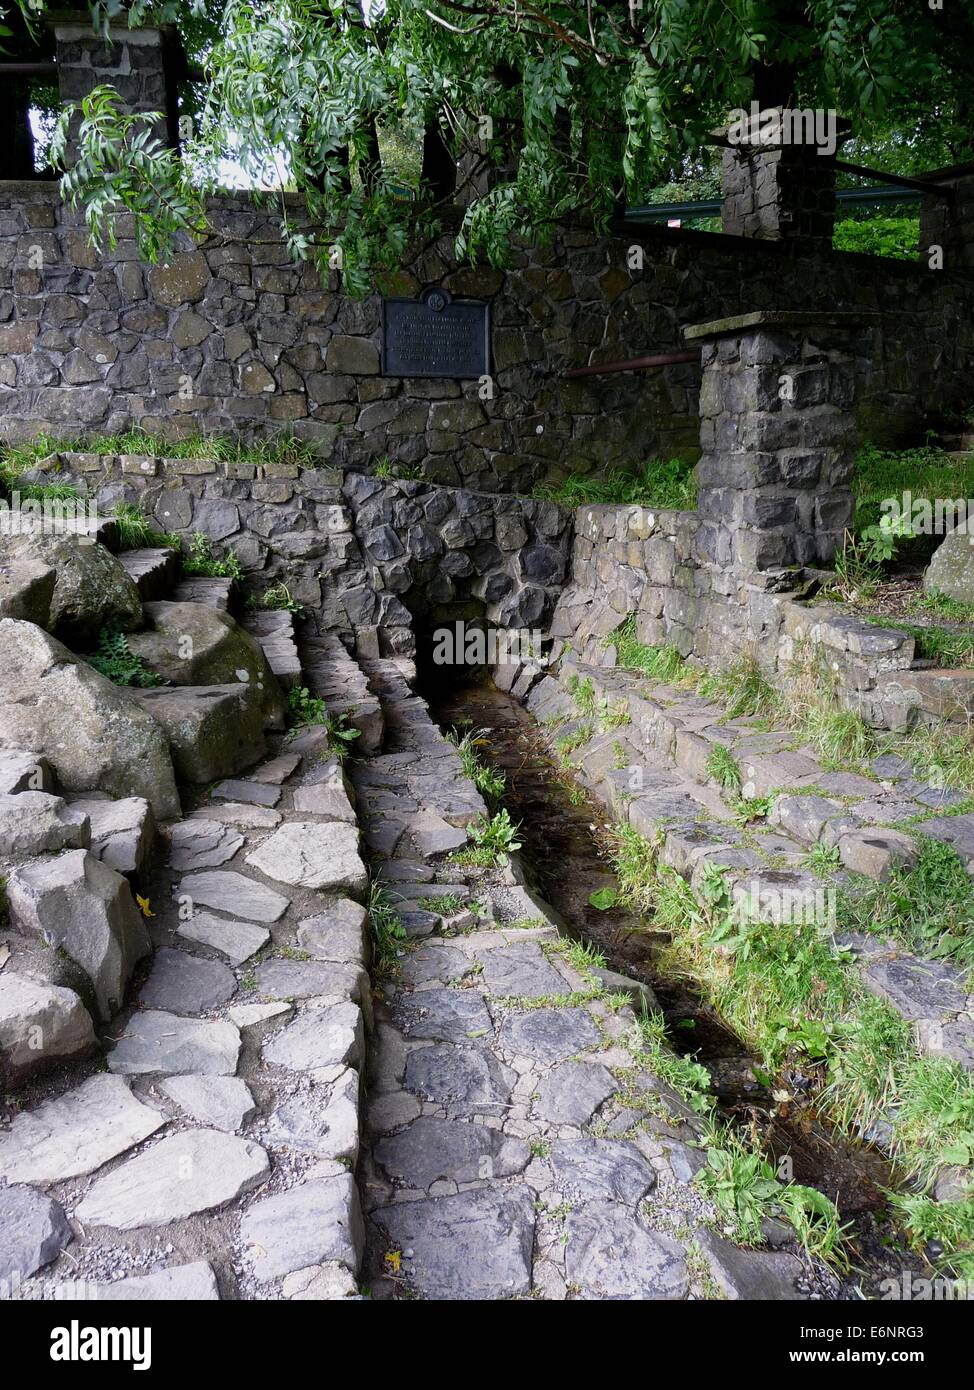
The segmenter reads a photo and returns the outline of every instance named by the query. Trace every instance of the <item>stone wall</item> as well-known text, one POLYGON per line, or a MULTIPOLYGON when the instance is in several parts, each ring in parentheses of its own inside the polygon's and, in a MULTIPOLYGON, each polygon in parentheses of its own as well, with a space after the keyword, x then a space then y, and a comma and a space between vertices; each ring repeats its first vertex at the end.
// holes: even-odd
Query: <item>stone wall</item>
POLYGON ((492 496, 415 481, 384 481, 371 476, 278 463, 259 466, 204 459, 171 459, 69 452, 54 457, 30 475, 36 480, 69 482, 107 514, 120 502, 138 506, 160 531, 178 533, 187 545, 196 532, 210 538, 214 555, 232 549, 244 569, 246 591, 257 596, 283 581, 319 631, 336 631, 356 640, 364 654, 412 651, 414 619, 463 609, 505 628, 545 628, 567 573, 572 513, 551 503, 529 498, 492 496))
POLYGON ((368 470, 382 457, 417 466, 433 481, 493 491, 524 491, 542 477, 639 465, 652 456, 696 455, 698 368, 688 363, 656 371, 565 380, 565 368, 684 347, 681 329, 688 323, 753 309, 822 306, 878 312, 870 353, 860 359, 859 422, 863 435, 885 441, 913 436, 929 416, 967 403, 974 336, 974 287, 961 275, 849 254, 799 258, 789 245, 655 227, 602 238, 583 228, 561 231, 548 249, 517 251, 509 271, 457 267, 450 234, 412 253, 406 270, 386 281, 389 293, 411 295, 430 283, 491 303, 493 398, 483 399, 477 382, 385 378, 380 375, 380 295, 355 302, 340 290, 337 273, 324 288, 311 268, 290 263, 274 222, 242 194, 218 198, 211 208, 216 235, 163 267, 142 265, 126 218, 120 218, 118 246, 100 257, 88 244, 81 214, 61 204, 55 184, 0 183, 0 438, 19 439, 45 430, 60 436, 117 432, 137 425, 162 433, 231 431, 254 437, 281 429, 313 440, 331 465, 368 470), (642 250, 642 269, 630 268, 630 247, 642 250))
POLYGON ((837 703, 860 712, 868 724, 897 731, 919 724, 968 726, 974 715, 974 675, 968 670, 938 669, 915 661, 915 638, 895 625, 880 628, 846 612, 842 606, 809 597, 816 588, 815 576, 800 570, 743 573, 711 564, 703 551, 698 513, 615 506, 581 507, 576 514, 570 581, 559 600, 551 635, 568 641, 587 663, 614 667, 618 654, 612 635, 631 617, 638 640, 647 645, 672 645, 696 664, 719 671, 747 659, 755 661, 775 684, 785 685, 809 673, 834 685, 837 703))

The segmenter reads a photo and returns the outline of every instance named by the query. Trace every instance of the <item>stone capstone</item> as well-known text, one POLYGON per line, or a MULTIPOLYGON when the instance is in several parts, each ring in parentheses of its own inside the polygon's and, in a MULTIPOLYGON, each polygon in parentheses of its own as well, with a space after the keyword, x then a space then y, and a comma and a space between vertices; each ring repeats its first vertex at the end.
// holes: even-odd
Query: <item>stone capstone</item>
POLYGON ((322 1262, 338 1261, 357 1274, 364 1242, 364 1233, 357 1188, 352 1174, 347 1174, 320 1181, 307 1181, 289 1190, 255 1202, 243 1215, 240 1228, 241 1243, 252 1252, 255 1276, 266 1282, 322 1262))
POLYGON ((0 1189, 0 1281, 8 1281, 15 1278, 26 1279, 54 1260, 72 1239, 72 1231, 62 1208, 56 1201, 28 1186, 14 1185, 0 1189))
POLYGON ((523 1188, 501 1190, 484 1189, 383 1207, 373 1213, 373 1219, 385 1232, 392 1247, 410 1252, 403 1260, 403 1270, 415 1291, 433 1300, 493 1300, 522 1297, 530 1291, 535 1220, 533 1196, 523 1188))
POLYGON ((93 1051, 97 1042, 91 1019, 80 998, 71 989, 46 984, 7 970, 0 974, 0 1084, 17 1085, 35 1073, 55 1063, 93 1051))

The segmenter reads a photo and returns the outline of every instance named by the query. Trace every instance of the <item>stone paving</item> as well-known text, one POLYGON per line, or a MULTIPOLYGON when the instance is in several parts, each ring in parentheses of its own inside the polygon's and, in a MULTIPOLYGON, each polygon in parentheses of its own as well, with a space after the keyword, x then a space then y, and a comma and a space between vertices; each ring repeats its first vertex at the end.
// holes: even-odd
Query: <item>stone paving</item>
MULTIPOLYGON (((816 1275, 792 1250, 743 1250, 709 1230, 715 1216, 691 1180, 702 1162, 699 1118, 648 1068, 627 994, 612 995, 560 933, 544 904, 525 888, 514 865, 472 886, 445 846, 410 858, 408 836, 389 837, 372 870, 408 929, 394 972, 377 993, 366 1103, 367 1144, 359 1175, 369 1234, 365 1278, 373 1297, 590 1299, 797 1298, 808 1296, 816 1275)), ((448 767, 452 749, 391 663, 364 664, 381 696, 388 743, 396 750, 356 769, 356 788, 408 798, 422 772, 402 755, 423 750, 421 766, 448 767)), ((431 788, 442 811, 445 785, 439 774, 431 788)))
MULTIPOLYGON (((364 1234, 353 1173, 359 1146, 359 1083, 370 1004, 364 869, 346 783, 322 730, 309 729, 245 777, 217 788, 187 819, 163 827, 168 862, 143 884, 154 950, 130 1005, 108 1025, 107 1071, 58 1073, 31 1086, 0 1131, 0 1276, 14 1297, 80 1297, 85 1289, 105 1298, 311 1298, 355 1296, 364 1234), (302 793, 326 787, 329 804, 301 805, 302 793)), ((107 802, 101 828, 127 827, 123 802, 107 802)), ((123 832, 118 851, 138 849, 123 832)), ((4 989, 22 977, 2 975, 4 989)))
MULTIPOLYGON (((122 802, 93 802, 103 855, 111 850, 140 886, 140 929, 151 944, 120 1014, 111 1003, 123 980, 104 982, 105 1070, 82 1060, 95 1035, 79 1036, 80 1061, 28 1084, 0 1131, 0 1275, 20 1298, 265 1299, 372 1297, 660 1299, 810 1296, 823 1277, 790 1246, 743 1251, 713 1230, 714 1216, 692 1179, 702 1161, 699 1119, 647 1065, 628 995, 574 952, 516 867, 474 875, 450 858, 484 804, 398 662, 366 659, 331 673, 333 696, 363 702, 375 751, 354 765, 354 795, 320 727, 277 741, 262 764, 215 785, 189 816, 161 825, 166 862, 147 872, 146 825, 122 802), (393 976, 369 980, 366 897, 371 876, 406 927, 393 976), (373 857, 369 875, 358 848, 358 824, 373 857), (367 1103, 360 1112, 361 1078, 368 1068, 367 1103)), ((26 794, 16 756, 4 767, 12 795, 26 794)), ((121 874, 96 860, 120 902, 129 889, 121 874)), ((52 826, 81 822, 55 809, 52 826)), ((68 845, 57 862, 88 852, 68 845)))

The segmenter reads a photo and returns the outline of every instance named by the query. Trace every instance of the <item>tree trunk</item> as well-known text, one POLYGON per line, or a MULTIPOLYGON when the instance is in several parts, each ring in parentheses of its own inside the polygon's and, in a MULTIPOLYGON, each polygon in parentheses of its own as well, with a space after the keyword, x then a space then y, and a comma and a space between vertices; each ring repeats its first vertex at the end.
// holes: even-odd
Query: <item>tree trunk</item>
POLYGON ((433 200, 438 202, 450 199, 456 189, 457 171, 456 164, 452 154, 444 139, 437 121, 433 120, 426 125, 424 133, 421 181, 424 187, 428 189, 433 200))

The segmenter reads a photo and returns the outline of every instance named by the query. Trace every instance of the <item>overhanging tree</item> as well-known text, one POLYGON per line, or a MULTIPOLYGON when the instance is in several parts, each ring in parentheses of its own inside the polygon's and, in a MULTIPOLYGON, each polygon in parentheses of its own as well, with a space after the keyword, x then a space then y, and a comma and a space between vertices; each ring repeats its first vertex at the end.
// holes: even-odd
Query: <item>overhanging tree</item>
MULTIPOLYGON (((113 214, 123 208, 136 212, 146 253, 163 254, 177 230, 199 231, 205 219, 204 194, 219 183, 219 160, 231 157, 258 181, 276 169, 304 198, 306 216, 282 205, 282 229, 294 257, 314 258, 324 270, 341 262, 349 288, 362 292, 378 269, 396 264, 416 230, 433 231, 457 190, 466 209, 458 237, 458 251, 502 264, 514 237, 543 238, 556 220, 583 212, 603 226, 621 201, 639 201, 653 184, 702 147, 712 126, 749 101, 835 107, 864 127, 938 112, 946 146, 960 157, 971 139, 974 26, 969 5, 949 0, 939 12, 912 0, 586 0, 374 0, 227 0, 207 10, 205 97, 182 161, 115 114, 110 94, 88 101, 80 136, 81 158, 66 180, 65 192, 85 204, 95 236, 108 236, 113 214), (417 203, 401 202, 379 155, 381 129, 391 129, 422 146, 423 183, 417 203)), ((95 24, 166 20, 199 30, 201 5, 107 2, 92 7, 95 24)), ((16 1, 37 22, 36 0, 16 1)))

